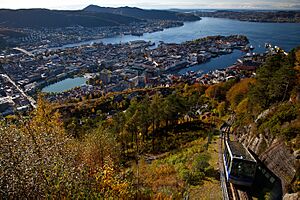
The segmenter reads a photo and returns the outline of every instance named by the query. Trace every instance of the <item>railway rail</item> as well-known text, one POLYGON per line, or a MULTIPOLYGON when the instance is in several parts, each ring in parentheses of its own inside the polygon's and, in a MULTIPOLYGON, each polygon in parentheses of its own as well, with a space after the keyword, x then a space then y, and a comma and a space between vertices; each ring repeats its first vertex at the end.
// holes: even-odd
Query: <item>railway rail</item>
POLYGON ((226 134, 220 134, 219 147, 219 167, 220 175, 221 187, 223 196, 223 200, 252 200, 252 198, 247 191, 248 190, 244 188, 240 188, 226 181, 226 177, 224 169, 223 160, 223 152, 224 146, 225 144, 223 143, 224 139, 224 137, 227 137, 230 131, 230 127, 235 117, 233 116, 231 116, 231 117, 227 124, 227 127, 222 127, 224 128, 224 132, 228 134, 224 135, 226 134))
POLYGON ((252 200, 252 198, 248 193, 246 190, 243 190, 238 188, 231 183, 229 183, 229 186, 232 194, 232 198, 230 199, 235 200, 252 200))
POLYGON ((222 152, 223 141, 222 136, 220 136, 219 147, 219 167, 220 175, 221 187, 223 196, 223 200, 229 200, 231 199, 229 193, 227 184, 224 170, 223 161, 223 150, 222 152))
POLYGON ((219 161, 220 177, 223 200, 252 200, 252 198, 245 189, 242 189, 238 188, 231 183, 228 183, 226 180, 223 163, 222 148, 223 144, 222 143, 222 139, 220 136, 219 147, 219 161))

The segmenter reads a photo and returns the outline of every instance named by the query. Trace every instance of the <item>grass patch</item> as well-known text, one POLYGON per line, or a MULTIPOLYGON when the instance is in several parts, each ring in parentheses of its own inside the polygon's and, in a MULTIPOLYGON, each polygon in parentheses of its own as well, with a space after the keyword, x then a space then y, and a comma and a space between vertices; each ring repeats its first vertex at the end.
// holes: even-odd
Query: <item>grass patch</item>
POLYGON ((216 140, 215 136, 207 151, 205 147, 206 139, 200 138, 182 145, 180 148, 153 158, 151 161, 145 157, 140 161, 138 166, 135 164, 133 168, 136 176, 138 171, 139 180, 139 196, 143 198, 163 198, 181 199, 183 197, 188 195, 190 199, 199 199, 199 192, 204 197, 211 197, 214 199, 221 199, 221 192, 218 171, 218 146, 216 140))

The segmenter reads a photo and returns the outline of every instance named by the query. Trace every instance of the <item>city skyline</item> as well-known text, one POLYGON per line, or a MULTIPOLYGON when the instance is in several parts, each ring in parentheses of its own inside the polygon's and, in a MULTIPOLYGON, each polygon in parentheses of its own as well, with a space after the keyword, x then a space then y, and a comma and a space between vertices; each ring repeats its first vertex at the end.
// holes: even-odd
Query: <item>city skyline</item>
POLYGON ((112 7, 131 6, 143 8, 148 9, 169 9, 174 8, 191 9, 189 8, 198 9, 272 9, 295 10, 300 9, 300 4, 298 0, 287 0, 283 2, 280 0, 247 0, 242 2, 238 0, 231 0, 227 1, 223 0, 218 0, 214 1, 210 0, 190 0, 186 1, 176 0, 168 0, 164 1, 154 0, 151 1, 147 0, 114 0, 109 2, 100 0, 61 0, 41 1, 27 0, 29 1, 11 0, 1 0, 1 8, 15 9, 30 8, 38 8, 59 9, 63 9, 72 10, 81 9, 91 4, 107 7, 112 7))

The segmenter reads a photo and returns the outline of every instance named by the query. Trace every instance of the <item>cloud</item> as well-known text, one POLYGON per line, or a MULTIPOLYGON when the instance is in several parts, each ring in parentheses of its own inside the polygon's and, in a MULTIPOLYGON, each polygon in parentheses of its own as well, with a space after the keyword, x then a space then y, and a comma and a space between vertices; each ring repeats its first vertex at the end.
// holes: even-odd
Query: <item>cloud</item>
POLYGON ((237 0, 189 0, 185 1, 181 0, 108 0, 110 1, 104 0, 39 0, 41 1, 33 0, 0 0, 1 4, 0 7, 5 8, 44 8, 67 9, 79 9, 84 7, 90 4, 95 4, 101 6, 111 6, 115 7, 126 6, 133 6, 145 8, 208 8, 233 9, 231 8, 240 9, 299 9, 299 0, 288 0, 284 1, 280 0, 243 0, 245 1, 237 0))
POLYGON ((300 4, 291 4, 290 6, 289 4, 289 8, 295 9, 299 10, 300 8, 300 4))

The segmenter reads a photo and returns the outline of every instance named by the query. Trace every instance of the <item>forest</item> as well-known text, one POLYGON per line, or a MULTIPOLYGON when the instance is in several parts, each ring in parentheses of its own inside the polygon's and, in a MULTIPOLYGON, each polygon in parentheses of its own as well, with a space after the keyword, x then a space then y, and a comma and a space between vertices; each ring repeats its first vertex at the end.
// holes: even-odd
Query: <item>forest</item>
MULTIPOLYGON (((250 124, 256 124, 256 134, 270 133, 287 143, 294 151, 300 148, 299 138, 300 126, 300 48, 292 50, 287 56, 280 52, 267 58, 265 63, 258 68, 255 78, 235 80, 209 85, 180 83, 167 88, 149 88, 113 93, 102 96, 83 97, 80 101, 68 102, 60 105, 48 102, 41 93, 39 96, 37 109, 25 115, 9 116, 0 121, 0 196, 7 198, 58 198, 75 199, 79 198, 138 199, 181 199, 186 196, 201 195, 216 195, 212 198, 221 198, 217 159, 219 127, 234 114, 236 118, 231 131, 237 134, 240 127, 250 124), (260 119, 259 115, 269 109, 268 117, 260 119)), ((299 176, 291 184, 291 191, 299 192, 299 176)))

